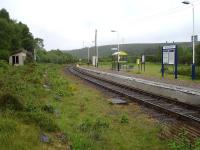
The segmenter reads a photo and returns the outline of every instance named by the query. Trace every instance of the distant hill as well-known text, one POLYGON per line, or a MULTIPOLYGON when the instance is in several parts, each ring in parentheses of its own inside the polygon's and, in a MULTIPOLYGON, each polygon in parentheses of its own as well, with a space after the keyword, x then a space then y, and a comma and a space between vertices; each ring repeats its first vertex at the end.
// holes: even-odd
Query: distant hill
MULTIPOLYGON (((122 50, 128 53, 130 57, 131 56, 136 57, 141 55, 142 54, 157 56, 156 55, 160 49, 161 51, 162 46, 167 44, 165 43, 137 43, 135 44, 121 44, 120 46, 120 50, 122 50)), ((111 48, 115 48, 118 46, 116 45, 106 45, 102 46, 99 46, 98 48, 99 54, 99 58, 106 57, 108 57, 112 55, 115 51, 112 51, 111 48)), ((66 50, 62 52, 64 52, 69 53, 76 57, 83 59, 86 59, 88 56, 88 48, 86 47, 87 48, 78 49, 67 51, 66 50)), ((191 48, 192 46, 191 42, 180 42, 176 43, 178 46, 179 47, 186 47, 191 48)), ((90 57, 96 55, 95 49, 96 48, 92 47, 90 49, 90 57)))

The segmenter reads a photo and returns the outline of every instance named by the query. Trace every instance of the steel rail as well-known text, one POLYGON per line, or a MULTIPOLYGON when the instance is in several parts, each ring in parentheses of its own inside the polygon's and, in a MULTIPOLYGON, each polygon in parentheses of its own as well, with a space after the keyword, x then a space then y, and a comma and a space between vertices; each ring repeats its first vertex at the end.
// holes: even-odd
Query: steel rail
POLYGON ((190 105, 180 103, 165 97, 158 96, 154 95, 149 94, 151 93, 146 93, 143 91, 138 91, 128 86, 123 85, 118 83, 114 83, 113 81, 103 79, 99 77, 89 74, 89 73, 74 67, 69 68, 70 72, 80 77, 97 85, 119 94, 123 96, 127 97, 139 103, 143 104, 147 106, 155 109, 161 112, 163 112, 170 115, 180 119, 182 120, 189 121, 195 125, 199 126, 200 122, 200 113, 199 108, 195 107, 193 107, 190 105))

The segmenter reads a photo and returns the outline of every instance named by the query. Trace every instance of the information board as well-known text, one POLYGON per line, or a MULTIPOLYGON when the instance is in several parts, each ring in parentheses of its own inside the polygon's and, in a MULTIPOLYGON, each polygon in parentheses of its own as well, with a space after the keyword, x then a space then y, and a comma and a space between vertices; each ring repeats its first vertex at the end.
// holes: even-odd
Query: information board
POLYGON ((167 64, 174 65, 175 63, 175 55, 176 45, 169 45, 167 46, 163 46, 163 52, 162 50, 163 54, 163 64, 167 64))
POLYGON ((162 49, 162 76, 164 76, 164 65, 174 65, 175 70, 174 68, 175 79, 176 77, 177 79, 177 66, 178 62, 177 58, 178 60, 177 55, 177 46, 175 45, 165 45, 167 46, 163 46, 162 49))
POLYGON ((145 63, 145 55, 142 55, 142 63, 145 63))
POLYGON ((173 65, 174 65, 175 61, 175 49, 170 49, 168 52, 168 56, 169 54, 168 59, 168 64, 173 65))
POLYGON ((163 62, 164 64, 168 64, 169 60, 168 59, 168 51, 164 51, 163 49, 163 62))

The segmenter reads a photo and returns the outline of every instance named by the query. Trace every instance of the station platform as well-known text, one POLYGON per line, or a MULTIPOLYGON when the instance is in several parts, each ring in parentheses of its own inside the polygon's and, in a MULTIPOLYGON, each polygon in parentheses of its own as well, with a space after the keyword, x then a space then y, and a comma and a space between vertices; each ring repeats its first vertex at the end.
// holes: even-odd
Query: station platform
POLYGON ((198 83, 191 83, 192 81, 189 82, 185 81, 171 80, 162 78, 160 79, 155 78, 151 77, 148 78, 143 76, 135 75, 131 75, 123 71, 118 71, 102 69, 91 67, 79 67, 79 68, 91 73, 94 75, 102 76, 100 77, 111 80, 118 83, 125 84, 134 88, 135 88, 151 93, 171 98, 177 101, 192 105, 200 106, 200 84, 198 83))

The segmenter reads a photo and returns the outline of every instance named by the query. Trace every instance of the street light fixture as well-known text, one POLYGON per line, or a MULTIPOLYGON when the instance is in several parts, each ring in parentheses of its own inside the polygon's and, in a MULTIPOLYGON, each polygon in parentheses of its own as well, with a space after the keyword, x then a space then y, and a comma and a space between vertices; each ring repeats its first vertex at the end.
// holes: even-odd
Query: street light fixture
POLYGON ((117 48, 118 52, 117 57, 117 64, 118 72, 120 70, 119 61, 119 32, 115 30, 111 30, 111 32, 117 32, 117 38, 118 44, 117 45, 118 47, 117 48))
POLYGON ((184 1, 181 3, 185 4, 189 5, 188 4, 192 5, 193 19, 193 31, 192 40, 193 50, 193 54, 192 69, 192 80, 196 79, 195 78, 195 39, 194 35, 195 37, 194 28, 194 5, 189 1, 184 1))
POLYGON ((188 1, 184 1, 181 3, 186 4, 190 4, 190 2, 188 1))

